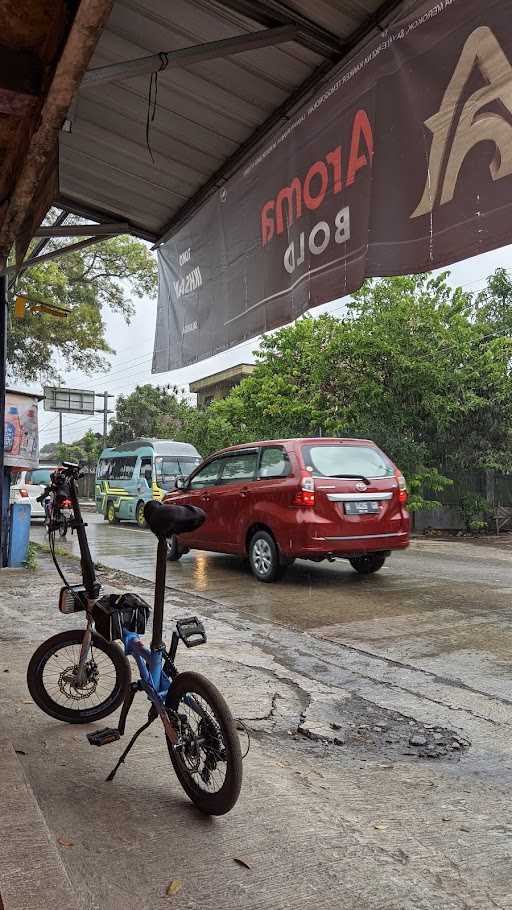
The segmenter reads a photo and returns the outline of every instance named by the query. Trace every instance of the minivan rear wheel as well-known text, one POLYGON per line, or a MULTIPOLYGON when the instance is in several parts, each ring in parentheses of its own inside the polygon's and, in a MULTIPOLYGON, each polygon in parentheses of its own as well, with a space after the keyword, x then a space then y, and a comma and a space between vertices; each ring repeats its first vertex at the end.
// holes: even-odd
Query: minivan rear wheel
POLYGON ((172 535, 168 540, 168 545, 167 556, 168 560, 172 562, 180 560, 182 556, 189 552, 189 549, 181 544, 178 540, 177 535, 172 535))
POLYGON ((283 574, 285 567, 280 561, 279 552, 275 541, 271 534, 265 531, 261 530, 256 532, 250 540, 248 553, 251 569, 255 577, 261 582, 270 583, 279 579, 283 574))
POLYGON ((386 555, 378 552, 376 553, 366 554, 359 557, 354 557, 349 559, 352 568, 360 574, 372 574, 380 570, 384 564, 386 559, 386 555))

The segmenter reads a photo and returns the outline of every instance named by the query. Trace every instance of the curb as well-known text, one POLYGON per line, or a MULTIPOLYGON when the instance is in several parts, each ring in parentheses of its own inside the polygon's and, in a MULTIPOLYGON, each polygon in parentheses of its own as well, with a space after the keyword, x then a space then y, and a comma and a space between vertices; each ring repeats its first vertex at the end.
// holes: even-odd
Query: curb
POLYGON ((11 742, 4 738, 0 738, 0 765, 2 772, 0 791, 0 839, 2 846, 0 853, 0 907, 6 910, 79 910, 80 906, 54 842, 11 742))

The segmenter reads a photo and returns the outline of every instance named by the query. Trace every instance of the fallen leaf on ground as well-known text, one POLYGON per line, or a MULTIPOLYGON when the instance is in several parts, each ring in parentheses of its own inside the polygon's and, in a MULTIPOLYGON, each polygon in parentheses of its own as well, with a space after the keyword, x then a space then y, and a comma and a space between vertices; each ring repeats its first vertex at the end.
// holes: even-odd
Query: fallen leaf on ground
POLYGON ((377 830, 386 830, 388 827, 388 825, 377 824, 373 827, 377 830))
POLYGON ((61 837, 58 837, 57 840, 60 845, 67 848, 74 846, 73 842, 68 841, 61 837))
POLYGON ((27 753, 23 750, 19 749, 17 749, 15 750, 16 754, 20 755, 24 755, 24 757, 27 753))
POLYGON ((251 867, 249 863, 243 859, 237 857, 233 857, 233 860, 238 864, 249 870, 251 869, 251 867))
POLYGON ((165 892, 166 896, 173 896, 177 894, 182 888, 182 880, 172 880, 168 885, 165 892))

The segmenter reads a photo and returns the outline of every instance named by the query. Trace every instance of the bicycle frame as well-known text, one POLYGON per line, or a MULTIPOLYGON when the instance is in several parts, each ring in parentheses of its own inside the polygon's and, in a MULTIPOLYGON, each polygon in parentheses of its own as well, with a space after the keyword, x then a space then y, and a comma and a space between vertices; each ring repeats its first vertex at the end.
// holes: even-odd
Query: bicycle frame
POLYGON ((123 643, 126 655, 131 656, 135 659, 140 675, 138 686, 144 691, 160 717, 164 726, 166 734, 172 743, 176 745, 178 738, 177 733, 169 718, 164 706, 167 693, 172 683, 163 668, 166 652, 162 640, 163 615, 164 603, 167 560, 167 544, 165 538, 160 538, 158 542, 152 640, 150 648, 146 648, 136 632, 123 631, 123 643))
MULTIPOLYGON (((125 654, 135 659, 140 674, 137 689, 144 691, 162 721, 167 736, 174 746, 178 740, 178 735, 165 709, 165 700, 172 681, 163 669, 167 653, 162 642, 162 635, 167 559, 167 543, 165 538, 159 538, 158 542, 152 637, 150 649, 146 648, 137 634, 123 630, 123 643, 125 654)), ((74 516, 72 527, 76 528, 81 558, 81 571, 87 599, 87 626, 82 643, 78 664, 77 679, 79 683, 84 673, 91 646, 93 630, 92 610, 100 594, 100 587, 96 579, 94 566, 89 547, 84 523, 82 518, 74 476, 70 480, 70 497, 74 516)), ((131 701, 126 711, 128 713, 131 701)))

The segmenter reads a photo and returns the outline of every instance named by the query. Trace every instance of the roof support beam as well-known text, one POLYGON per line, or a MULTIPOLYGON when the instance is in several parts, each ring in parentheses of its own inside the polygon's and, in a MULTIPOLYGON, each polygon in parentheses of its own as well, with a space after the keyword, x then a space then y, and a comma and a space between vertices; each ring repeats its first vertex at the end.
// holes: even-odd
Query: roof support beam
POLYGON ((260 0, 256 3, 252 0, 215 0, 219 5, 234 11, 253 21, 269 27, 280 25, 295 25, 300 31, 300 35, 296 40, 310 49, 323 56, 330 58, 340 55, 343 51, 343 42, 337 35, 318 25, 280 0, 260 0))
MULTIPOLYGON (((63 195, 59 195, 55 202, 55 206, 66 211, 66 213, 77 215, 83 218, 103 224, 106 223, 116 223, 117 218, 124 217, 118 212, 109 212, 92 206, 88 206, 84 203, 63 195)), ((136 225, 128 221, 129 233, 140 238, 152 243, 156 242, 157 238, 155 234, 136 225)), ((126 212, 124 216, 126 219, 126 212)))
POLYGON ((95 68, 87 71, 82 81, 82 87, 90 87, 119 79, 124 79, 171 68, 181 67, 242 53, 295 40, 298 32, 297 27, 287 25, 257 31, 230 38, 156 54, 128 61, 95 68))
POLYGON ((32 266, 41 264, 82 249, 86 248, 104 240, 105 236, 95 236, 84 240, 55 249, 45 254, 24 260, 19 268, 15 265, 9 266, 0 271, 0 276, 6 274, 11 274, 19 271, 23 271, 32 266))
MULTIPOLYGON (((38 257, 42 252, 44 248, 48 243, 51 238, 47 237, 38 241, 33 248, 31 252, 31 258, 38 257)), ((56 228, 64 223, 69 213, 61 211, 57 216, 51 227, 56 228)), ((10 280, 8 290, 10 293, 15 285, 17 280, 23 273, 23 268, 20 269, 10 280)))
POLYGON ((118 235, 122 233, 127 234, 131 233, 130 226, 126 223, 107 224, 71 225, 59 226, 47 225, 39 227, 35 232, 34 236, 50 238, 59 237, 71 237, 110 236, 118 235))

